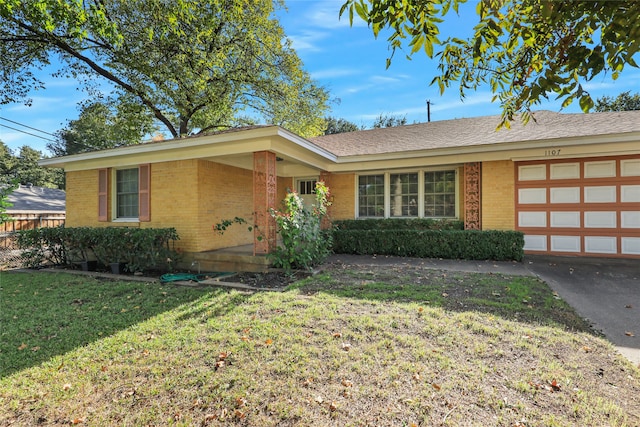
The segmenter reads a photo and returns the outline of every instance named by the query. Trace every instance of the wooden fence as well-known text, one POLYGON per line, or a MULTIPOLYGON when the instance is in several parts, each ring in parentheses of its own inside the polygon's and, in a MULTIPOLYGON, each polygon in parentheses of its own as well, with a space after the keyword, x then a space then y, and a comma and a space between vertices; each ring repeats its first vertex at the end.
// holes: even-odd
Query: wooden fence
POLYGON ((65 224, 66 214, 63 212, 39 212, 37 213, 21 213, 9 214, 12 220, 0 224, 0 249, 15 249, 15 241, 13 237, 16 231, 40 228, 55 227, 65 224))

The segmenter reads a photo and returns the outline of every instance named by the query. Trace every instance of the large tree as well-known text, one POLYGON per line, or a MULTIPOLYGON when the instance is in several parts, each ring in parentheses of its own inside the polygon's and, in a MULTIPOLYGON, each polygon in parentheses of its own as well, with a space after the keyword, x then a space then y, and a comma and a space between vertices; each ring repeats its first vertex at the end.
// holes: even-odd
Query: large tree
POLYGON ((638 67, 633 57, 640 51, 640 26, 637 21, 640 14, 640 1, 587 0, 575 1, 528 0, 480 0, 475 2, 478 21, 472 36, 466 39, 454 37, 439 40, 440 26, 449 14, 458 12, 460 6, 467 0, 346 0, 339 14, 347 14, 352 23, 356 15, 367 22, 376 37, 382 33, 389 34, 388 41, 393 53, 406 46, 409 56, 423 50, 427 56, 437 58, 439 74, 431 83, 437 84, 442 92, 454 83, 458 84, 461 97, 483 85, 488 85, 503 109, 503 124, 507 125, 517 113, 521 113, 527 121, 532 107, 551 95, 563 100, 564 107, 577 99, 584 112, 593 109, 594 102, 582 84, 602 74, 609 74, 615 79, 626 66, 638 67))
POLYGON ((613 98, 608 96, 604 96, 596 100, 595 110, 599 112, 612 111, 625 111, 640 110, 640 93, 636 93, 632 96, 630 90, 619 94, 617 97, 613 98))
POLYGON ((0 46, 2 82, 0 88, 0 104, 28 99, 31 90, 45 87, 37 71, 57 57, 62 66, 58 74, 75 77, 97 95, 106 79, 114 89, 113 97, 137 102, 174 137, 231 127, 254 121, 255 117, 287 128, 304 136, 323 133, 327 93, 310 79, 274 15, 274 6, 282 6, 282 0, 173 0, 3 0, 0 4, 0 46))
POLYGON ((62 156, 141 143, 146 136, 152 133, 157 129, 149 115, 145 114, 140 106, 134 103, 116 102, 112 105, 104 102, 92 102, 82 106, 78 119, 70 120, 64 128, 56 133, 57 141, 47 144, 47 148, 56 156, 62 156))
POLYGON ((44 168, 38 165, 38 160, 43 158, 42 152, 25 145, 21 148, 16 156, 1 140, 0 142, 0 186, 14 183, 19 184, 31 184, 36 186, 52 188, 64 188, 64 172, 60 169, 56 169, 44 168))

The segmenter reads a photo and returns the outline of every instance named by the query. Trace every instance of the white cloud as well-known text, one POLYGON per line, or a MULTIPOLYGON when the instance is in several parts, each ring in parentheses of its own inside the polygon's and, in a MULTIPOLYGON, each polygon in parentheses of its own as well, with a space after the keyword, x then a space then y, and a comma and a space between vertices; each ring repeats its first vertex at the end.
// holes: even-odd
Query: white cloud
MULTIPOLYGON (((340 9, 344 1, 342 0, 337 1, 325 1, 316 3, 315 7, 310 9, 309 18, 311 24, 317 27, 326 29, 347 28, 351 27, 349 20, 348 10, 341 16, 339 15, 340 9)), ((365 27, 366 23, 358 17, 354 15, 353 27, 365 27)))
POLYGON ((346 68, 330 68, 322 70, 311 72, 311 77, 314 79, 328 79, 337 78, 355 75, 360 73, 360 69, 344 67, 346 68))

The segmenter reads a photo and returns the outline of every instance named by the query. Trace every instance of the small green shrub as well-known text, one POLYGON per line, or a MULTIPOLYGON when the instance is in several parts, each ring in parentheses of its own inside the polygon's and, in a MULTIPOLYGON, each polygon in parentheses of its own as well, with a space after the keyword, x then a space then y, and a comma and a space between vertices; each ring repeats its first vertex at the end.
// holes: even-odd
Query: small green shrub
POLYGON ((82 227, 72 228, 56 227, 21 231, 17 233, 18 248, 23 249, 23 262, 27 267, 36 268, 49 264, 58 265, 69 265, 79 261, 86 261, 95 256, 96 260, 104 265, 115 263, 126 263, 129 271, 133 272, 154 269, 171 269, 177 259, 178 253, 170 248, 170 242, 180 239, 174 228, 150 228, 146 229, 115 227, 82 227))
POLYGON ((334 252, 348 254, 373 254, 428 258, 462 259, 485 260, 483 259, 521 261, 523 257, 524 236, 521 232, 509 231, 449 230, 411 230, 403 229, 347 230, 335 229, 334 234, 334 252))
POLYGON ((338 230, 430 230, 464 230, 464 222, 459 220, 449 219, 415 218, 374 219, 368 219, 346 220, 337 220, 333 222, 333 226, 338 230))
POLYGON ((305 209, 299 196, 294 192, 289 192, 283 201, 284 207, 283 212, 272 210, 270 213, 275 220, 282 243, 273 252, 268 255, 274 266, 283 269, 288 272, 295 268, 300 269, 309 269, 323 262, 331 251, 333 234, 329 231, 322 230, 321 223, 327 212, 327 207, 331 204, 328 200, 329 192, 327 187, 320 181, 315 186, 316 204, 310 209, 305 209))

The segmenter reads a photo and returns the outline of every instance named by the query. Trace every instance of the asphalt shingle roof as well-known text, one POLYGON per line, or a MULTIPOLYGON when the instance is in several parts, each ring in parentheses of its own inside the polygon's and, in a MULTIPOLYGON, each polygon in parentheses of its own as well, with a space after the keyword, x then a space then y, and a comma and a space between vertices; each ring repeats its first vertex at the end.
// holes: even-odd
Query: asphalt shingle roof
POLYGON ((338 156, 346 156, 393 153, 411 151, 520 142, 626 133, 631 132, 640 132, 640 111, 564 114, 547 111, 539 111, 534 114, 535 119, 524 125, 518 120, 512 123, 510 129, 495 130, 500 120, 500 116, 490 116, 439 121, 388 128, 375 129, 315 137, 309 140, 315 144, 338 156))
POLYGON ((6 213, 17 212, 27 212, 31 211, 50 212, 65 212, 65 206, 66 194, 63 190, 40 187, 26 185, 22 185, 10 194, 6 200, 14 205, 8 208, 6 213))

